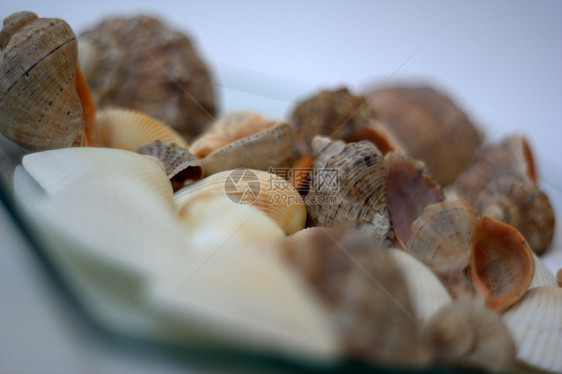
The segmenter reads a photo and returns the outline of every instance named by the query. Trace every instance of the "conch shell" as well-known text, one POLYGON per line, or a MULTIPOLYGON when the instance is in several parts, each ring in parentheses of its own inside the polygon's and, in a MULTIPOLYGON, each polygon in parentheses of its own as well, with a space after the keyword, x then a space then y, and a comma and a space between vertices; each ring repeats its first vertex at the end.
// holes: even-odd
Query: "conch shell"
POLYGON ((12 15, 4 20, 4 27, 0 35, 0 132, 13 141, 29 150, 36 151, 75 146, 93 145, 93 128, 95 120, 95 109, 89 88, 82 76, 78 64, 78 45, 76 36, 68 24, 60 19, 38 18, 36 14, 29 12, 19 12, 12 15))
POLYGON ((420 338, 407 284, 394 260, 387 250, 379 248, 366 234, 353 229, 313 227, 302 231, 287 239, 284 248, 285 257, 294 269, 309 286, 328 309, 333 324, 348 356, 358 359, 372 362, 405 366, 418 366, 427 364, 432 355, 420 338))
POLYGON ((516 354, 515 343, 507 326, 503 323, 500 315, 478 302, 466 302, 456 301, 445 306, 435 313, 424 327, 423 335, 435 351, 435 356, 439 362, 456 365, 467 366, 494 371, 510 372, 515 366, 515 358, 516 354))
POLYGON ((214 117, 215 105, 214 93, 209 70, 197 53, 188 37, 170 29, 167 25, 152 17, 143 15, 126 19, 110 18, 105 20, 95 28, 80 34, 79 41, 81 66, 90 85, 96 102, 100 108, 111 106, 130 108, 150 115, 170 125, 188 140, 199 134, 210 120, 214 117))
POLYGON ((367 141, 346 144, 339 140, 332 140, 328 137, 316 136, 312 143, 314 161, 309 190, 305 199, 310 225, 315 226, 334 226, 338 224, 347 224, 367 232, 380 245, 391 246, 394 236, 391 218, 387 208, 385 191, 386 181, 385 169, 383 156, 373 144, 367 141))
POLYGON ((464 112, 450 100, 447 96, 428 86, 398 86, 381 89, 364 94, 368 103, 375 111, 386 128, 403 148, 406 154, 412 158, 421 160, 425 163, 430 175, 442 186, 452 183, 460 173, 470 165, 475 151, 480 146, 482 139, 477 129, 464 112))

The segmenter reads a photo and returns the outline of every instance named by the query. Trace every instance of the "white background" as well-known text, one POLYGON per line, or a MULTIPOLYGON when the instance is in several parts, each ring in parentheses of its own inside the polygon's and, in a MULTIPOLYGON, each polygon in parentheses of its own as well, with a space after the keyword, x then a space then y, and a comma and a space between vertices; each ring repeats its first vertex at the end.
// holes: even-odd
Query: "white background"
MULTIPOLYGON (((221 113, 244 108, 254 110, 274 119, 288 116, 297 101, 324 88, 331 89, 346 86, 356 93, 368 85, 389 84, 413 80, 427 82, 449 94, 493 140, 515 131, 527 134, 535 151, 544 189, 548 192, 557 209, 558 217, 562 211, 562 163, 559 159, 562 140, 562 2, 556 1, 379 1, 155 1, 39 1, 23 0, 0 4, 0 17, 4 18, 15 11, 30 10, 42 17, 57 17, 66 20, 78 34, 94 26, 107 16, 131 16, 141 13, 156 15, 173 27, 189 34, 214 76, 221 113)), ((10 250, 3 251, 0 272, 0 372, 26 372, 85 371, 98 372, 115 371, 150 372, 163 365, 173 371, 181 369, 168 363, 111 352, 80 337, 80 332, 68 327, 52 299, 43 297, 50 291, 33 287, 36 276, 32 259, 14 250, 19 245, 3 240, 2 246, 10 246, 10 250), (22 272, 8 271, 6 263, 22 272)), ((0 226, 6 233, 11 230, 7 224, 0 226)))

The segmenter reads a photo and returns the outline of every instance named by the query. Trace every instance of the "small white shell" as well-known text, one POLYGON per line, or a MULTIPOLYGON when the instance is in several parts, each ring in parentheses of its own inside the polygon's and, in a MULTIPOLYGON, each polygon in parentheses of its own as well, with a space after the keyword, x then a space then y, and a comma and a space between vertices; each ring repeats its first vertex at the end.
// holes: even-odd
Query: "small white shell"
POLYGON ((502 318, 508 327, 514 338, 517 348, 517 359, 528 365, 544 370, 555 372, 562 372, 562 288, 554 287, 538 287, 529 290, 520 301, 504 313, 502 318))
POLYGON ((437 309, 453 301, 447 291, 439 280, 430 269, 414 257, 403 250, 392 248, 389 251, 392 257, 396 262, 405 278, 413 302, 413 306, 416 316, 421 323, 425 323, 437 309))
POLYGON ((533 253, 534 260, 535 264, 535 270, 534 277, 529 287, 529 289, 537 287, 556 287, 558 286, 556 278, 554 276, 548 269, 540 258, 533 253))

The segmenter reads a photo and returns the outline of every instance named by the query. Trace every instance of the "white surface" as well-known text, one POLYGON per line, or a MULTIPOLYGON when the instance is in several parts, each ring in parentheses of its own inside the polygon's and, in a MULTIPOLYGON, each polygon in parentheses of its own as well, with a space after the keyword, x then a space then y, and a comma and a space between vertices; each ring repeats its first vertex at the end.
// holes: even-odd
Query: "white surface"
MULTIPOLYGON (((155 14, 175 27, 189 33, 214 74, 222 113, 239 109, 251 109, 273 118, 287 115, 299 99, 313 94, 321 88, 334 88, 345 85, 354 91, 376 82, 394 83, 409 79, 428 81, 448 92, 494 140, 514 130, 528 135, 537 154, 539 173, 560 217, 562 210, 562 163, 559 159, 562 136, 562 2, 554 1, 455 1, 368 2, 364 1, 289 1, 269 2, 247 1, 66 1, 22 0, 0 4, 0 17, 4 18, 15 11, 30 10, 43 17, 58 17, 66 20, 78 34, 111 15, 133 15, 144 12, 155 14)), ((183 371, 176 363, 127 352, 115 352, 85 334, 83 330, 59 305, 56 296, 44 281, 37 263, 0 209, 0 372, 20 373, 49 372, 132 372, 183 371)), ((562 251, 549 254, 557 263, 549 267, 554 270, 562 264, 562 251)))

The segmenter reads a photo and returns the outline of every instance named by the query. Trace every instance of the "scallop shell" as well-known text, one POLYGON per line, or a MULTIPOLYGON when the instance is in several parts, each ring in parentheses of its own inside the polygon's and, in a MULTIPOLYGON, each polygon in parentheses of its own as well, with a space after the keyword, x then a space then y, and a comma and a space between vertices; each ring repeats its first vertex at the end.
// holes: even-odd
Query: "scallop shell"
POLYGON ((221 149, 216 150, 201 160, 207 174, 209 175, 223 171, 238 168, 248 168, 267 171, 273 168, 288 168, 292 160, 292 149, 294 141, 294 130, 288 123, 282 122, 276 122, 269 128, 261 132, 234 142, 221 149))
POLYGON ((134 178, 139 183, 147 186, 165 201, 168 206, 172 206, 173 198, 172 187, 164 171, 157 163, 142 155, 132 152, 114 149, 81 147, 82 148, 67 148, 33 153, 25 156, 22 161, 24 168, 38 183, 50 195, 70 184, 84 175, 113 175, 117 174, 134 178))
POLYGON ((407 243, 411 234, 411 224, 420 216, 427 205, 440 202, 445 200, 441 187, 434 182, 428 174, 423 163, 414 160, 404 155, 395 153, 387 153, 384 158, 386 169, 386 196, 388 208, 391 216, 396 235, 402 243, 407 243))
POLYGON ((310 225, 315 226, 333 226, 339 224, 348 224, 367 232, 380 245, 390 246, 394 236, 391 218, 386 205, 385 184, 385 169, 382 155, 374 145, 367 141, 346 144, 338 140, 332 140, 326 137, 316 136, 312 143, 314 161, 312 173, 310 179, 310 188, 305 199, 310 225))
MULTIPOLYGON (((62 20, 54 18, 38 18, 36 14, 29 12, 18 12, 5 19, 0 39, 0 132, 9 139, 26 148, 34 151, 86 145, 84 108, 77 89, 78 49, 76 36, 68 24, 62 20)), ((80 92, 84 94, 83 88, 80 92)))
POLYGON ((191 200, 202 195, 225 195, 231 200, 232 204, 252 205, 258 208, 271 218, 288 234, 294 233, 304 227, 306 220, 306 210, 301 197, 288 181, 276 175, 262 171, 247 169, 235 169, 214 174, 183 188, 174 194, 174 203, 178 210, 180 219, 189 205, 191 200))
POLYGON ((418 334, 417 320, 411 303, 407 283, 394 260, 387 250, 380 248, 364 233, 348 228, 331 228, 313 227, 286 239, 284 249, 285 258, 297 273, 307 283, 328 309, 333 324, 343 344, 348 356, 377 363, 407 366, 428 364, 430 353, 418 334))
POLYGON ((388 251, 399 268, 406 281, 412 301, 413 309, 418 320, 422 325, 440 308, 452 301, 451 297, 440 281, 430 269, 411 255, 399 249, 392 248, 388 251))
POLYGON ((537 256, 533 253, 534 260, 535 266, 535 271, 533 279, 529 287, 529 289, 537 287, 554 287, 559 286, 555 277, 545 265, 543 261, 537 256))
POLYGON ((96 128, 96 146, 103 147, 121 149, 135 152, 139 147, 144 146, 156 140, 164 142, 173 142, 184 148, 188 148, 187 144, 182 136, 170 127, 162 122, 150 116, 140 112, 122 108, 107 108, 99 111, 97 115, 96 128))
POLYGON ((515 358, 516 354, 515 343, 507 326, 503 323, 500 315, 477 302, 462 302, 456 301, 447 305, 434 314, 424 327, 423 335, 435 351, 435 357, 442 363, 468 366, 492 371, 509 372, 515 368, 515 358))
POLYGON ((300 101, 294 110, 291 117, 296 130, 296 140, 299 156, 303 156, 310 153, 312 139, 318 135, 325 135, 335 139, 341 139, 348 140, 360 130, 373 121, 376 117, 375 112, 366 105, 365 97, 353 95, 345 88, 341 88, 334 90, 325 90, 315 95, 300 101))
POLYGON ((562 288, 554 287, 538 287, 529 290, 520 301, 504 313, 502 318, 513 336, 517 347, 517 359, 526 365, 543 370, 554 372, 562 372, 562 328, 562 288))
POLYGON ((453 296, 458 296, 457 292, 463 292, 466 288, 463 272, 469 266, 471 249, 470 236, 475 223, 478 217, 478 212, 466 202, 461 200, 446 200, 446 201, 429 205, 425 208, 421 216, 412 223, 411 230, 412 234, 407 244, 408 252, 430 268, 440 279, 447 288, 452 292, 453 296))
POLYGON ((85 75, 92 89, 98 107, 103 108, 113 106, 133 109, 154 117, 170 125, 188 140, 198 135, 214 116, 215 100, 211 76, 208 68, 201 59, 188 37, 171 29, 161 21, 145 15, 140 15, 126 19, 108 18, 94 28, 81 34, 79 38, 81 63, 85 75))
POLYGON ((554 235, 555 217, 553 208, 547 195, 541 191, 528 178, 506 173, 490 180, 471 202, 481 213, 508 224, 520 231, 536 254, 543 254, 550 246, 554 235))
POLYGON ((398 86, 375 90, 365 95, 368 103, 376 112, 382 122, 386 124, 386 128, 402 146, 407 155, 412 158, 422 160, 425 164, 431 176, 441 185, 446 185, 453 182, 459 174, 471 164, 475 150, 481 145, 481 138, 477 129, 464 112, 444 94, 428 86, 413 86, 398 86))
POLYGON ((186 149, 173 142, 164 143, 158 139, 148 144, 137 149, 138 153, 155 158, 161 165, 173 185, 175 190, 179 189, 187 183, 202 179, 204 175, 204 170, 202 165, 199 160, 186 149))
POLYGON ((486 216, 482 216, 476 222, 471 235, 471 265, 472 281, 476 288, 484 297, 488 305, 495 310, 504 310, 521 298, 529 288, 534 276, 535 267, 533 255, 526 241, 515 228, 486 216))

